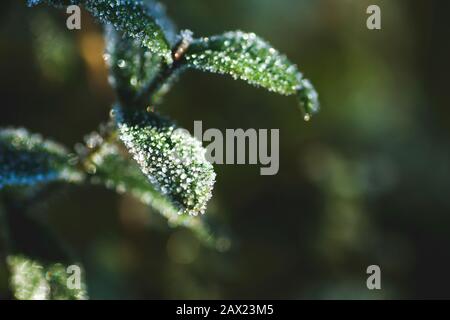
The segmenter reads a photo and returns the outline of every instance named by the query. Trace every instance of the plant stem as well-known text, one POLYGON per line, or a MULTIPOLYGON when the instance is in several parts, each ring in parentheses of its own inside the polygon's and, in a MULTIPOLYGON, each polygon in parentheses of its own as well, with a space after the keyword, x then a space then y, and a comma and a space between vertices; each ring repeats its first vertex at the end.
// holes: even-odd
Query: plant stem
POLYGON ((192 32, 182 31, 180 35, 181 39, 174 47, 172 50, 172 57, 174 62, 170 65, 163 63, 163 68, 150 84, 141 90, 135 100, 135 106, 147 108, 148 106, 153 104, 158 101, 151 101, 154 100, 156 94, 160 92, 164 85, 170 83, 171 79, 182 66, 181 62, 184 55, 189 46, 192 41, 192 32))
POLYGON ((136 106, 145 108, 153 104, 157 101, 152 101, 154 97, 161 89, 165 84, 169 82, 171 78, 181 66, 181 64, 175 61, 171 66, 165 65, 161 71, 149 85, 141 90, 137 97, 135 101, 136 106))

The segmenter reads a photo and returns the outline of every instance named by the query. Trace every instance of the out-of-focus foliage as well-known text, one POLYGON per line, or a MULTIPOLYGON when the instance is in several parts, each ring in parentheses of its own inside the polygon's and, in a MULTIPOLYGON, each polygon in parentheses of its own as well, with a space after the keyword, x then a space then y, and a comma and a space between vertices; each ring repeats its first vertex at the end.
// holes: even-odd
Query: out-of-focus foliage
POLYGON ((5 186, 20 185, 32 185, 38 183, 58 180, 75 181, 81 179, 81 173, 70 164, 70 157, 66 149, 60 145, 51 141, 45 140, 39 135, 35 134, 30 134, 26 129, 4 129, 0 131, 0 189, 5 186))
POLYGON ((67 77, 70 77, 73 72, 75 61, 77 57, 76 52, 76 44, 72 42, 69 36, 47 12, 42 11, 30 18, 28 22, 33 33, 32 40, 33 50, 36 54, 36 63, 39 68, 41 74, 44 75, 47 81, 59 84, 63 83, 67 77), (59 44, 57 46, 53 45, 55 42, 59 44))
POLYGON ((40 185, 32 187, 21 187, 9 188, 2 193, 2 200, 0 208, 1 237, 2 243, 0 258, 4 259, 4 267, 8 267, 8 282, 12 297, 16 299, 33 300, 48 300, 87 299, 87 293, 84 272, 80 264, 73 259, 61 241, 43 224, 30 215, 30 210, 34 202, 45 189, 40 185))
POLYGON ((36 261, 31 260, 23 256, 8 256, 8 264, 11 271, 11 281, 12 289, 16 298, 20 300, 85 300, 87 297, 84 281, 80 289, 69 289, 67 284, 70 279, 67 270, 67 266, 60 264, 56 264, 45 266, 36 261))

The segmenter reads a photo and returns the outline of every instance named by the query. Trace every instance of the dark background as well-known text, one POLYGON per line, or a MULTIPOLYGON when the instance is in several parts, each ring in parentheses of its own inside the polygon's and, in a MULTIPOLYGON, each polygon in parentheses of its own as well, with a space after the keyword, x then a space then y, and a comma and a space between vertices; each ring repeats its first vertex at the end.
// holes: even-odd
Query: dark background
MULTIPOLYGON (((449 20, 449 1, 241 0, 214 1, 206 0, 166 1, 168 12, 180 28, 191 28, 198 37, 238 29, 256 32, 288 56, 315 85, 320 95, 322 110, 310 123, 304 122, 293 98, 280 97, 226 77, 189 71, 173 89, 160 110, 191 131, 194 120, 203 120, 203 128, 280 128, 280 170, 277 176, 259 176, 259 166, 216 165, 217 181, 209 212, 232 234, 232 248, 224 254, 205 247, 186 229, 169 229, 162 218, 129 196, 119 196, 100 187, 67 187, 33 208, 32 214, 48 225, 85 264, 90 298, 450 298, 450 169, 449 20), (371 4, 379 4, 382 11, 382 31, 371 31, 366 28, 366 7, 371 4), (374 292, 366 289, 366 267, 372 264, 380 265, 382 273, 382 290, 374 292)), ((27 8, 24 1, 2 0, 0 15, 0 126, 23 126, 71 146, 107 118, 114 96, 107 82, 107 73, 102 59, 103 43, 100 27, 83 11, 81 32, 66 30, 64 12, 47 7, 27 8)))

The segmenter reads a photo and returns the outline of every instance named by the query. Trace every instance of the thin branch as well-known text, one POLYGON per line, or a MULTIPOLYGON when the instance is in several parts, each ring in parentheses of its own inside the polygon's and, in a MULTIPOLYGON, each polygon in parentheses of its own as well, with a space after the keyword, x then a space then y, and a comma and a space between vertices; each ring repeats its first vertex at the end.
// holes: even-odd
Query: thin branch
POLYGON ((183 66, 181 62, 183 57, 190 45, 193 40, 192 36, 192 32, 188 30, 183 30, 180 34, 180 41, 176 44, 172 50, 172 55, 173 63, 169 65, 164 63, 162 69, 159 73, 148 86, 144 87, 139 93, 137 97, 134 102, 137 107, 143 107, 145 108, 155 103, 155 101, 150 100, 160 91, 162 87, 170 81, 171 77, 173 77, 179 69, 183 66))

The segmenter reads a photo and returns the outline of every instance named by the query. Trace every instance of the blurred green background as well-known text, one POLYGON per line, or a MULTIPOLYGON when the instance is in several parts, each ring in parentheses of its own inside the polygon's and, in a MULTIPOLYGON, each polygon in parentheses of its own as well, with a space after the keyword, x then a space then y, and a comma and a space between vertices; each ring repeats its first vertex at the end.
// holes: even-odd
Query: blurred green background
MULTIPOLYGON (((186 73, 169 94, 160 110, 191 131, 195 120, 203 120, 203 128, 280 128, 280 172, 274 176, 259 176, 259 166, 216 165, 217 181, 209 212, 231 235, 231 250, 219 253, 204 246, 186 229, 169 229, 164 220, 129 196, 119 196, 100 187, 64 187, 46 201, 33 207, 32 214, 48 225, 84 263, 91 298, 151 299, 156 298, 288 298, 450 298, 450 108, 449 80, 450 60, 448 1, 402 0, 393 1, 361 0, 188 0, 165 1, 169 13, 179 28, 190 28, 198 36, 217 34, 227 30, 252 31, 266 39, 293 61, 315 85, 320 95, 322 110, 311 122, 305 124, 294 99, 277 96, 226 77, 192 72, 186 73), (380 265, 382 274, 382 291, 369 291, 366 287, 366 267, 373 264, 380 265), (382 31, 371 31, 366 28, 366 7, 378 3, 382 12, 382 31)), ((0 126, 23 126, 71 146, 107 118, 114 96, 108 84, 102 54, 104 45, 100 27, 83 11, 81 31, 68 31, 65 26, 66 16, 63 11, 45 7, 27 8, 24 1, 5 0, 0 11, 0 126)))

